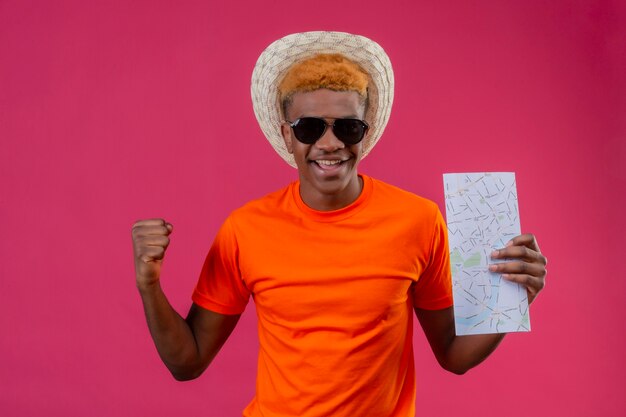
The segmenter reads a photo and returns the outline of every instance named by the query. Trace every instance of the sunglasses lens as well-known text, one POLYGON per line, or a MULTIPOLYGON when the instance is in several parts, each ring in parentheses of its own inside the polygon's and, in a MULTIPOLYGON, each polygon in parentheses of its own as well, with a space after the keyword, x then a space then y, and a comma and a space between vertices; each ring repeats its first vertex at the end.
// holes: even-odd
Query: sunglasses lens
POLYGON ((324 120, 310 117, 299 118, 292 127, 296 138, 301 142, 307 144, 314 144, 323 134, 326 127, 324 120))
POLYGON ((346 144, 349 145, 354 145, 362 140, 368 128, 367 124, 360 120, 356 119, 337 119, 335 121, 333 131, 336 137, 346 144))

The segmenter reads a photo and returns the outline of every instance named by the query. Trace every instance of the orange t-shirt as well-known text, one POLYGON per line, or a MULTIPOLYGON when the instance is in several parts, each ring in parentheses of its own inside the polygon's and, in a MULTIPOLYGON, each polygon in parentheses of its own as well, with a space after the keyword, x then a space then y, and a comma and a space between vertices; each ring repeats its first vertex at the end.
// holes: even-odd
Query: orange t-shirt
POLYGON ((299 182, 247 204, 233 212, 223 224, 207 256, 192 298, 199 306, 223 314, 241 314, 252 294, 257 309, 260 345, 256 394, 244 411, 243 416, 333 416, 406 417, 414 415, 415 383, 412 341, 413 308, 442 309, 453 305, 446 227, 438 207, 432 202, 362 174, 364 186, 358 199, 345 208, 327 212, 312 210, 299 197, 299 182))

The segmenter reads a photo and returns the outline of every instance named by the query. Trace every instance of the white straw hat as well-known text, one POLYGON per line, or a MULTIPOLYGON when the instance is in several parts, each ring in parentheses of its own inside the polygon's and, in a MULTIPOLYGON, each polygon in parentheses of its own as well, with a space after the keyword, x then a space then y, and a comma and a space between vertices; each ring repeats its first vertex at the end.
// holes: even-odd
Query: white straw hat
POLYGON ((375 42, 362 36, 339 32, 316 31, 288 35, 274 42, 265 49, 258 59, 252 74, 251 93, 255 115, 263 132, 277 153, 292 167, 296 167, 293 156, 287 151, 281 133, 282 112, 279 100, 278 85, 291 66, 295 63, 321 53, 339 53, 358 64, 369 74, 368 96, 369 104, 365 119, 370 127, 368 134, 363 141, 363 158, 368 154, 380 138, 389 119, 394 93, 394 78, 391 63, 383 48, 375 42))

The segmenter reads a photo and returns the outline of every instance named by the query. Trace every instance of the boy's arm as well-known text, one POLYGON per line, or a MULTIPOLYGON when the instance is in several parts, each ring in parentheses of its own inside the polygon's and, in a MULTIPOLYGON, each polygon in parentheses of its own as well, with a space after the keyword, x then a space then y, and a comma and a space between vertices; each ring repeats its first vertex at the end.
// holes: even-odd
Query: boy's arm
MULTIPOLYGON (((503 338, 505 334, 455 336, 453 306, 442 310, 433 310, 415 309, 416 314, 432 349, 438 361, 444 369, 457 374, 462 374, 483 361, 493 352, 503 338)), ((530 234, 525 234, 512 239, 505 248, 491 254, 494 259, 510 259, 510 261, 498 264, 493 264, 488 268, 493 272, 501 273, 504 278, 525 286, 527 290, 529 305, 545 285, 547 259, 542 255, 534 236, 530 234)))
POLYGON ((137 287, 141 296, 149 329, 159 354, 161 358, 172 374, 178 380, 188 380, 198 377, 210 363, 233 330, 240 316, 219 314, 192 304, 186 320, 182 318, 171 306, 160 286, 160 276, 161 266, 173 227, 162 219, 139 220, 133 225, 132 234, 137 287))

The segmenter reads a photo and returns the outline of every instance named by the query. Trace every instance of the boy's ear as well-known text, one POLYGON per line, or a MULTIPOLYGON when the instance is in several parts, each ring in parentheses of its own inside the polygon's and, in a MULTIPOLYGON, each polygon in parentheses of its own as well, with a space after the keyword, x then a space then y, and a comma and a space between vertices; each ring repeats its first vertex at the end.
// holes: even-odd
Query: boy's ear
POLYGON ((293 154, 292 132, 291 128, 287 123, 283 123, 281 126, 281 133, 286 146, 287 151, 291 154, 293 154))

